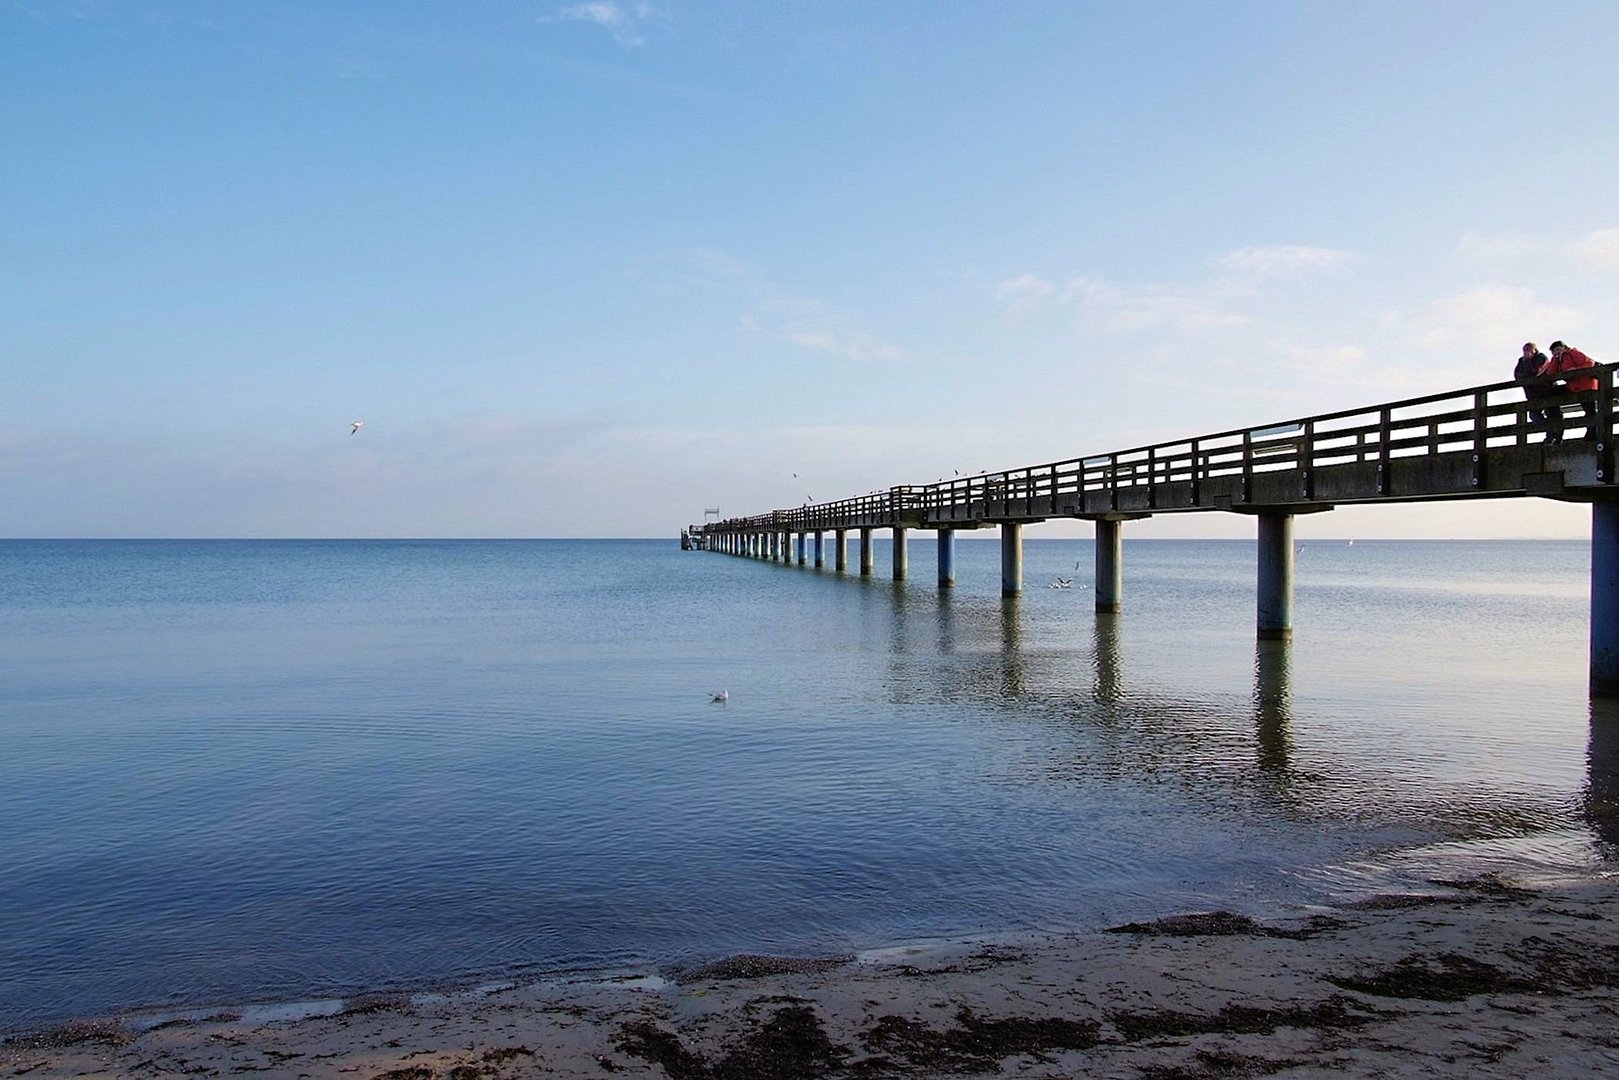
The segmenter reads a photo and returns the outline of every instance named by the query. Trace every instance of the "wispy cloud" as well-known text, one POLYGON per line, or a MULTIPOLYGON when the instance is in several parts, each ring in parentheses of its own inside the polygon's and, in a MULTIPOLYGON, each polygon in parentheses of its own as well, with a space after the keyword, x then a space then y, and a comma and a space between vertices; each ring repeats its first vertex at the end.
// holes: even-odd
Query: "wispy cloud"
POLYGON ((1350 252, 1328 248, 1294 245, 1246 246, 1216 258, 1211 262, 1219 271, 1230 274, 1264 277, 1296 276, 1340 271, 1348 267, 1354 258, 1350 252))
POLYGON ((1081 331, 1087 333, 1126 333, 1158 328, 1190 333, 1247 325, 1254 320, 1247 303, 1296 279, 1341 272, 1353 265, 1356 256, 1344 250, 1297 245, 1248 246, 1211 258, 1208 263, 1213 272, 1198 280, 1124 285, 1093 276, 1076 276, 1060 286, 1029 272, 997 282, 994 292, 1008 314, 1022 315, 1049 305, 1078 311, 1081 331))
POLYGON ((1436 299, 1406 324, 1417 347, 1426 350, 1442 350, 1489 355, 1502 352, 1504 344, 1566 336, 1588 324, 1590 316, 1575 307, 1542 301, 1532 289, 1499 285, 1483 285, 1452 296, 1436 299))
POLYGON ((647 21, 656 15, 655 9, 649 4, 622 5, 614 0, 592 0, 587 2, 558 9, 549 21, 583 22, 595 25, 609 32, 619 44, 629 47, 643 46, 647 40, 643 29, 647 21))
POLYGON ((1610 228, 1592 232, 1568 244, 1568 252, 1586 267, 1593 270, 1608 270, 1619 269, 1619 228, 1610 228))

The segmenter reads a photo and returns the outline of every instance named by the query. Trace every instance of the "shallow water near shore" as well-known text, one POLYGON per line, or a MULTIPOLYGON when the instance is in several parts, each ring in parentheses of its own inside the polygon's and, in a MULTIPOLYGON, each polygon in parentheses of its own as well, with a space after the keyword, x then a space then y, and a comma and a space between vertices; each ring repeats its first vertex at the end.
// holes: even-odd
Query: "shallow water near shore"
POLYGON ((900 942, 1027 930, 1083 930, 1172 911, 1224 907, 1261 914, 1476 871, 1573 877, 1603 866, 1615 840, 1619 719, 1592 714, 1585 690, 1588 548, 1583 542, 1320 542, 1300 545, 1293 644, 1254 643, 1254 546, 1244 542, 1125 541, 1125 613, 1094 615, 1089 541, 1029 540, 1026 595, 1003 603, 994 541, 960 541, 955 591, 936 588, 931 543, 914 542, 908 583, 876 579, 678 549, 671 541, 0 541, 0 821, 0 1032, 117 1010, 311 998, 579 969, 676 967, 735 953, 848 953, 900 942))

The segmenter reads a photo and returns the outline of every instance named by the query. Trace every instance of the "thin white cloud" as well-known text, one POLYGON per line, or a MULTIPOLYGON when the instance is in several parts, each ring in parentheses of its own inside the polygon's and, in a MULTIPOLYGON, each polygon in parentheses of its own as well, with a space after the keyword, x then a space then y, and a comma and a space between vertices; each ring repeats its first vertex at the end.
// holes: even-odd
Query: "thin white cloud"
POLYGON ((1259 277, 1280 277, 1335 272, 1342 270, 1352 264, 1353 256, 1350 252, 1336 249, 1297 245, 1263 245, 1240 248, 1211 260, 1217 269, 1228 274, 1259 277))
POLYGON ((1532 289, 1491 284, 1432 301, 1417 317, 1404 321, 1412 342, 1418 350, 1440 350, 1487 355, 1513 354, 1517 346, 1527 340, 1542 342, 1568 335, 1591 323, 1587 313, 1571 306, 1545 302, 1532 289))
POLYGON ((1550 246, 1544 238, 1522 232, 1512 232, 1488 234, 1469 231, 1458 242, 1457 255, 1464 263, 1494 267, 1502 267, 1544 255, 1550 246))
POLYGON ((820 329, 789 330, 782 338, 786 342, 811 351, 822 352, 860 362, 896 362, 904 359, 905 354, 900 348, 883 342, 870 335, 857 333, 847 334, 820 329))
POLYGON ((1089 333, 1128 333, 1161 328, 1189 334, 1253 323, 1252 305, 1291 280, 1340 272, 1354 265, 1354 253, 1337 249, 1299 245, 1255 245, 1234 250, 1208 260, 1214 271, 1199 281, 1152 283, 1129 287, 1092 276, 1071 278, 1060 290, 1031 271, 996 283, 995 295, 1009 314, 1021 314, 1051 304, 1078 309, 1082 331, 1089 333))
POLYGON ((1039 307, 1056 293, 1056 285, 1027 272, 1015 278, 997 283, 995 292, 1011 312, 1023 312, 1039 307))
POLYGON ((642 25, 656 13, 650 5, 644 3, 626 7, 613 0, 591 0, 587 2, 559 9, 550 21, 585 22, 599 27, 610 33, 618 43, 632 48, 647 43, 642 25))
POLYGON ((1595 231, 1569 244, 1567 249, 1570 254, 1588 269, 1600 271, 1619 269, 1619 227, 1595 231))
POLYGON ((1075 278, 1063 289, 1063 299, 1079 308, 1082 330, 1105 333, 1128 333, 1160 328, 1191 332, 1244 325, 1251 320, 1230 307, 1231 290, 1220 282, 1185 285, 1149 285, 1131 290, 1096 278, 1075 278))

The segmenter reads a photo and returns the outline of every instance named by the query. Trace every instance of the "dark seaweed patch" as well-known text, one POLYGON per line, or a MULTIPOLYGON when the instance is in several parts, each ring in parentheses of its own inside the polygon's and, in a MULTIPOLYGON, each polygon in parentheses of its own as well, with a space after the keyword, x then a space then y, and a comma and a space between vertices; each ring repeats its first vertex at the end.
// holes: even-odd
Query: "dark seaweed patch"
POLYGON ((1516 978, 1497 966, 1457 953, 1442 953, 1428 956, 1408 955, 1389 968, 1349 977, 1329 977, 1328 981, 1343 988, 1383 997, 1440 1001, 1459 1001, 1478 994, 1515 992, 1538 989, 1535 984, 1516 978))
POLYGON ((816 958, 779 957, 743 954, 698 967, 678 972, 674 975, 678 982, 686 983, 698 981, 749 979, 784 974, 817 973, 835 969, 851 962, 854 957, 846 955, 816 958))
POLYGON ((862 1038, 868 1049, 882 1057, 867 1064, 866 1072, 886 1064, 924 1073, 989 1071, 1009 1057, 1055 1050, 1089 1049, 1098 1043, 1100 1026, 1096 1022, 1071 1020, 1058 1017, 982 1019, 964 1007, 957 1014, 958 1026, 939 1030, 919 1022, 891 1015, 883 1017, 862 1038))
POLYGON ((837 1072, 848 1051, 831 1043, 814 1011, 806 1006, 794 1006, 782 1009, 739 1039, 721 1058, 711 1063, 689 1050, 674 1033, 644 1022, 624 1026, 617 1044, 622 1052, 660 1065, 672 1080, 810 1080, 837 1072))
POLYGON ((17 1035, 0 1042, 9 1047, 30 1050, 55 1050, 92 1043, 116 1047, 126 1045, 134 1040, 134 1034, 121 1023, 106 1021, 73 1021, 55 1028, 17 1035))
POLYGON ((1212 1034, 1269 1034, 1282 1027, 1309 1029, 1345 1029, 1363 1026, 1376 1018, 1376 1014, 1349 999, 1334 997, 1310 1006, 1301 1006, 1285 1009, 1268 1009, 1232 1004, 1215 1014, 1197 1014, 1168 1010, 1145 1013, 1114 1014, 1108 1018, 1127 1041, 1133 1042, 1151 1038, 1212 1034))
POLYGON ((1320 916, 1313 917, 1305 928, 1287 929, 1266 926, 1247 916, 1225 911, 1217 911, 1169 916, 1148 922, 1130 923, 1106 929, 1106 933, 1177 937, 1222 936, 1252 936, 1301 940, 1344 925, 1340 921, 1320 916))

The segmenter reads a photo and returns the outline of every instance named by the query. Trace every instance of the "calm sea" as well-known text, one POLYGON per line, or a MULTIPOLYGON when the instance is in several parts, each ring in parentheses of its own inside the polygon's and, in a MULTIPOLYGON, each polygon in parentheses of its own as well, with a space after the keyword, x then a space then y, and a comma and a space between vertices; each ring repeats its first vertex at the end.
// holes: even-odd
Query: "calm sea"
POLYGON ((1296 639, 1290 646, 1256 646, 1253 544, 1125 540, 1125 614, 1094 616, 1089 541, 1030 540, 1025 596, 1003 604, 994 541, 961 541, 956 591, 935 588, 932 543, 914 542, 909 583, 859 577, 680 549, 674 542, 12 541, 0 549, 0 1032, 110 1010, 301 999, 586 969, 669 966, 741 952, 826 953, 989 932, 1088 929, 1166 912, 1223 907, 1263 914, 1492 868, 1530 877, 1592 873, 1613 850, 1619 720, 1592 715, 1585 688, 1588 550, 1584 542, 1303 542, 1297 554, 1296 639))

